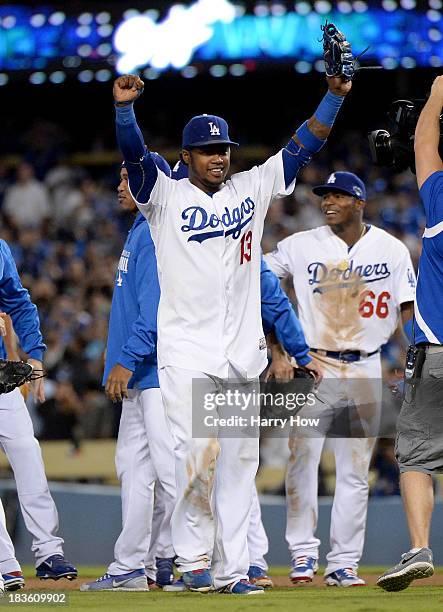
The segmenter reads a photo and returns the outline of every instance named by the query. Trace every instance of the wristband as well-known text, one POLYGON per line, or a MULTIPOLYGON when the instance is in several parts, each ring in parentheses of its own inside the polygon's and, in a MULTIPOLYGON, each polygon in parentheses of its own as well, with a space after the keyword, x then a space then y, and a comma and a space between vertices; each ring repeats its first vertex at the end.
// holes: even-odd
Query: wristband
POLYGON ((309 129, 306 121, 300 126, 296 132, 296 134, 300 142, 307 151, 314 153, 318 152, 325 144, 326 140, 322 140, 315 136, 309 129))
POLYGON ((317 109, 314 114, 315 118, 321 123, 329 127, 332 127, 339 110, 344 101, 344 97, 336 95, 328 91, 320 103, 317 109))

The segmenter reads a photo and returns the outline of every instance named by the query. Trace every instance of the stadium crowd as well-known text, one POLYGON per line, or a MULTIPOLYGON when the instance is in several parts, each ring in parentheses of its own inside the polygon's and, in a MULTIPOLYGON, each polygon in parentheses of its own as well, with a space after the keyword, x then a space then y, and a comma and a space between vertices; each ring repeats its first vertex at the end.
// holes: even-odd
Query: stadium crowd
MULTIPOLYGON (((46 403, 31 408, 36 434, 41 439, 71 439, 75 445, 85 438, 103 438, 116 436, 120 410, 106 399, 101 386, 102 367, 116 266, 126 234, 133 219, 119 210, 116 195, 119 168, 106 166, 89 168, 72 165, 56 148, 43 151, 31 146, 15 168, 0 158, 0 236, 9 243, 23 282, 38 307, 47 349, 45 360, 48 377, 46 381, 46 403)), ((365 215, 366 221, 384 228, 406 244, 416 265, 419 257, 424 217, 417 191, 415 177, 408 171, 399 175, 373 166, 360 133, 349 132, 332 151, 326 148, 299 176, 294 194, 273 204, 268 213, 262 245, 264 253, 272 250, 278 241, 294 232, 312 228, 323 223, 318 197, 311 192, 313 185, 322 183, 332 170, 349 170, 356 173, 365 181, 369 194, 365 215)), ((379 477, 372 491, 379 495, 398 494, 398 483, 391 443, 382 442, 373 461, 379 477)), ((404 359, 404 341, 399 337, 383 348, 383 361, 386 378, 395 377, 396 370, 402 371, 404 359)), ((234 154, 234 170, 243 169, 239 151, 234 154)), ((36 142, 43 136, 37 133, 34 137, 36 142)), ((286 288, 291 298, 290 284, 286 288)), ((50 142, 49 134, 42 134, 50 142)))

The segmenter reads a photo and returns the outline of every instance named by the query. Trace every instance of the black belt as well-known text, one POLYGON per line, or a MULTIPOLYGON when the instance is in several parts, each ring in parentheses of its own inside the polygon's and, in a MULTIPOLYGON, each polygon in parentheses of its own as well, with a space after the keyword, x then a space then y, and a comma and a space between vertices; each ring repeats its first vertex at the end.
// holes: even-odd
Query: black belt
POLYGON ((417 346, 425 349, 425 351, 431 354, 434 353, 438 353, 443 352, 443 345, 436 344, 430 343, 418 343, 417 346))
POLYGON ((369 357, 379 352, 379 349, 375 351, 368 353, 364 351, 352 351, 348 350, 344 351, 329 351, 315 348, 311 348, 310 350, 320 355, 332 358, 344 362, 349 362, 347 363, 358 361, 361 359, 369 357))

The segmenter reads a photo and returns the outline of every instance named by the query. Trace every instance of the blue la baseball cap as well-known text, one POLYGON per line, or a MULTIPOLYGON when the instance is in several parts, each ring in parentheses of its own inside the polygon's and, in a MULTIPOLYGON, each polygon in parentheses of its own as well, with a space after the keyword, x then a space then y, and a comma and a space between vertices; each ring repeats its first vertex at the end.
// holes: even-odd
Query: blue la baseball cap
POLYGON ((213 144, 225 144, 238 146, 238 143, 231 141, 227 122, 223 118, 213 115, 203 114, 192 118, 186 125, 183 131, 182 148, 187 149, 191 147, 207 146, 213 144))
POLYGON ((352 173, 343 171, 338 171, 331 174, 328 178, 325 184, 320 185, 313 188, 313 193, 320 196, 332 191, 341 192, 364 201, 366 200, 366 187, 362 180, 356 175, 352 173))

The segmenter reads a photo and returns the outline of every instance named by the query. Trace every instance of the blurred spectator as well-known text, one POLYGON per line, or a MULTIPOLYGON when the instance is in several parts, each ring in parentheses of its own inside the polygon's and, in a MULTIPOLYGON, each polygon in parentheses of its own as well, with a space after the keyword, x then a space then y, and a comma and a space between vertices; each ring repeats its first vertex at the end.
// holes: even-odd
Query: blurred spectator
POLYGON ((17 169, 16 182, 6 189, 3 205, 3 211, 13 225, 17 227, 32 226, 40 226, 50 215, 49 197, 45 186, 35 178, 35 173, 33 167, 26 162, 22 162, 17 169))

